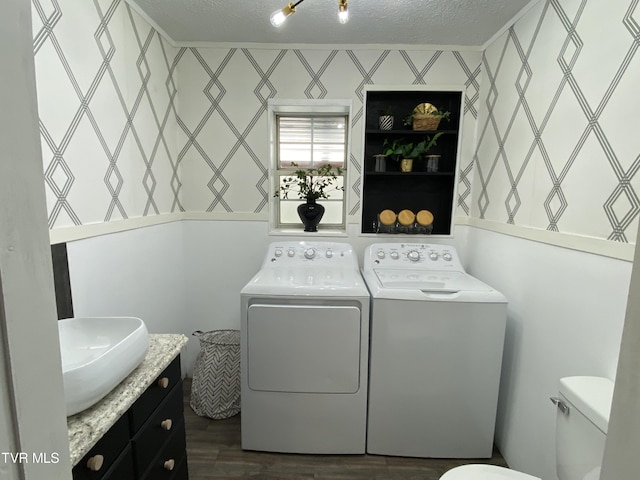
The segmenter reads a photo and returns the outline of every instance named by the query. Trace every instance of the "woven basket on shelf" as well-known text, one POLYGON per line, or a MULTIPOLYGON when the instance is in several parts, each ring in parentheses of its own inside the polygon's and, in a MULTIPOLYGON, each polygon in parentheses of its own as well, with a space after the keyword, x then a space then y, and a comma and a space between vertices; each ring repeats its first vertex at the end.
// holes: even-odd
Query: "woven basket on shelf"
POLYGON ((413 130, 436 130, 442 117, 439 113, 437 107, 429 103, 421 103, 415 107, 412 113, 413 118, 412 125, 413 130))
POLYGON ((414 113, 413 115, 412 130, 436 130, 440 122, 441 118, 440 116, 425 114, 418 114, 414 113))

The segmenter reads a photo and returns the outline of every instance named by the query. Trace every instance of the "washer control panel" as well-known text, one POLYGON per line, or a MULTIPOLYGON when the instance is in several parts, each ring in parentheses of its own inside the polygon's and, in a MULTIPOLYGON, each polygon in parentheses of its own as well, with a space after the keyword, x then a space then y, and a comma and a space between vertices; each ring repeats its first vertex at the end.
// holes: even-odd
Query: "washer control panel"
POLYGON ((276 264, 281 266, 286 265, 302 265, 306 263, 311 262, 318 264, 341 266, 349 266, 355 261, 357 266, 357 259, 352 247, 348 243, 332 242, 312 242, 303 241, 299 242, 278 242, 272 243, 269 247, 265 261, 265 266, 276 264))
POLYGON ((413 268, 423 270, 439 270, 464 271, 455 248, 449 245, 412 243, 379 243, 369 246, 365 253, 364 264, 364 269, 382 268, 413 268))

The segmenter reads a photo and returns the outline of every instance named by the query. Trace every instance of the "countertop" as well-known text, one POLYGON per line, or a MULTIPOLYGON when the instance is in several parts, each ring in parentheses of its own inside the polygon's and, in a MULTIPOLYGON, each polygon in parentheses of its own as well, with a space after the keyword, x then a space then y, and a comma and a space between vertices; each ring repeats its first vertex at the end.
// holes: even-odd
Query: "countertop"
POLYGON ((75 415, 67 417, 71 462, 75 466, 78 462, 133 404, 179 353, 188 340, 183 334, 149 334, 149 350, 143 362, 125 379, 100 401, 91 407, 75 415))

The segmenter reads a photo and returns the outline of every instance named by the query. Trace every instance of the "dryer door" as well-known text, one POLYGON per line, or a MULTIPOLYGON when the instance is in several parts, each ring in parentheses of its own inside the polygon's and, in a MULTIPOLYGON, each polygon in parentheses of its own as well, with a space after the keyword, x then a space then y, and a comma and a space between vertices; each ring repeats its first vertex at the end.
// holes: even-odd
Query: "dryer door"
POLYGON ((248 309, 247 328, 248 385, 251 390, 263 391, 305 393, 356 393, 359 388, 360 350, 360 309, 355 306, 279 305, 252 304, 248 309))

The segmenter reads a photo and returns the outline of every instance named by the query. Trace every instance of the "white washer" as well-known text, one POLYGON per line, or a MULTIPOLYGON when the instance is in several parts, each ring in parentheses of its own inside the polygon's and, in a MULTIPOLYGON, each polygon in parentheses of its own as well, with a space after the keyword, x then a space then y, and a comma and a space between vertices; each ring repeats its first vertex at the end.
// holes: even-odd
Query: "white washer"
POLYGON ((333 454, 338 453, 365 453, 369 318, 369 294, 359 270, 356 256, 350 244, 333 242, 277 242, 270 245, 261 269, 241 291, 241 428, 243 449, 280 452, 333 454))
POLYGON ((484 283, 465 273, 454 248, 446 245, 388 243, 371 245, 365 253, 363 273, 372 298, 367 452, 376 454, 438 458, 489 458, 492 454, 494 430, 505 329, 507 304, 504 296, 484 283))

